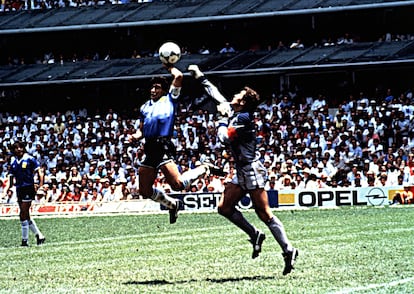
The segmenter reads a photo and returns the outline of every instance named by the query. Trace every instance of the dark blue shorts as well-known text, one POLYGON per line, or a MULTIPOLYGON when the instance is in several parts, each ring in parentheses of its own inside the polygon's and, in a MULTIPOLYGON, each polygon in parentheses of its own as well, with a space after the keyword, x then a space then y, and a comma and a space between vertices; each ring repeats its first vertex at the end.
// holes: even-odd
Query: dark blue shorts
POLYGON ((175 159, 176 149, 170 138, 160 137, 162 138, 150 139, 146 139, 146 143, 144 145, 144 151, 146 156, 144 160, 141 165, 156 168, 158 168, 165 163, 175 159))
POLYGON ((36 191, 34 187, 35 186, 25 186, 23 187, 17 188, 16 190, 18 201, 19 202, 29 202, 34 200, 35 199, 36 191))

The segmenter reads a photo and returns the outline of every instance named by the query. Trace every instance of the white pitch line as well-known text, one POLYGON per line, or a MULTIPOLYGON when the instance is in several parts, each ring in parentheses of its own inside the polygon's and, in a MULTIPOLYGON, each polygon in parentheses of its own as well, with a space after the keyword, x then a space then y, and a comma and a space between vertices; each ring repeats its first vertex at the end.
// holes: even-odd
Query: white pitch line
POLYGON ((414 277, 410 277, 412 278, 408 278, 390 282, 387 283, 375 284, 368 285, 355 288, 346 289, 336 292, 332 293, 335 294, 344 294, 356 292, 361 291, 370 290, 380 288, 388 287, 392 287, 403 284, 407 283, 414 282, 414 277))
MULTIPOLYGON (((203 227, 192 229, 181 230, 178 232, 173 233, 168 231, 169 232, 160 232, 141 234, 131 234, 119 236, 109 237, 104 237, 92 239, 72 241, 65 241, 49 243, 47 241, 44 246, 54 246, 54 248, 48 248, 48 250, 62 250, 57 246, 62 246, 67 245, 74 246, 78 245, 87 246, 89 243, 89 246, 100 246, 106 242, 110 242, 120 240, 130 240, 135 242, 137 238, 140 239, 147 238, 153 236, 168 238, 169 236, 173 236, 177 233, 183 234, 187 232, 209 232, 211 231, 216 232, 223 228, 223 226, 216 226, 212 227, 203 227), (99 245, 95 245, 96 242, 99 245)), ((2 253, 10 254, 10 248, 21 248, 19 244, 13 247, 0 247, 0 258, 2 253)), ((42 248, 40 247, 34 246, 34 248, 42 248)))

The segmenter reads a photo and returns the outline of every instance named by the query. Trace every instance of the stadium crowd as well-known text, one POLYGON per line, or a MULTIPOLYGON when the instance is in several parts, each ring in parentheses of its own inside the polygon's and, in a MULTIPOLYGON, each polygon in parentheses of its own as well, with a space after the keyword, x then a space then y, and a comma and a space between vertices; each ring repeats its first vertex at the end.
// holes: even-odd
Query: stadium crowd
MULTIPOLYGON (((269 175, 266 190, 275 190, 302 188, 311 189, 335 187, 362 187, 375 186, 414 185, 414 99, 411 91, 394 93, 389 88, 384 95, 378 94, 371 98, 361 92, 356 95, 351 95, 336 108, 332 108, 329 98, 322 94, 312 97, 293 92, 283 92, 275 94, 260 105, 255 115, 257 130, 258 155, 268 170, 269 175)), ((113 201, 139 198, 137 169, 144 156, 142 143, 131 144, 126 141, 127 134, 134 133, 139 123, 137 117, 122 115, 111 109, 101 112, 89 113, 85 108, 53 113, 36 112, 15 114, 0 112, 0 163, 2 167, 0 174, 0 193, 3 203, 15 203, 15 190, 5 191, 11 154, 10 147, 17 139, 26 142, 27 152, 37 158, 45 172, 45 185, 39 189, 36 202, 93 201, 113 201)), ((188 109, 182 102, 178 109, 178 118, 175 125, 173 142, 176 148, 176 161, 181 172, 195 167, 207 159, 227 172, 229 177, 201 176, 186 192, 222 192, 225 183, 234 172, 234 160, 217 138, 215 115, 201 109, 188 109)), ((173 193, 160 174, 156 184, 167 192, 173 193)), ((402 202, 413 203, 412 197, 402 202)))

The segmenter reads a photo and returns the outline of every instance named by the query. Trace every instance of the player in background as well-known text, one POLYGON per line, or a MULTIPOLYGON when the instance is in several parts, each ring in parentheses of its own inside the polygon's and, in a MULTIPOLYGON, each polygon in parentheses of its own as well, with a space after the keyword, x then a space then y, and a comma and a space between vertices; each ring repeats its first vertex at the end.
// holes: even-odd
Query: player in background
POLYGON ((201 165, 182 174, 181 175, 175 162, 175 147, 171 140, 175 118, 177 99, 179 98, 182 86, 183 75, 181 71, 171 64, 163 64, 173 77, 171 84, 169 84, 166 77, 156 77, 151 80, 150 99, 141 106, 140 111, 140 125, 135 134, 129 135, 128 140, 130 142, 136 141, 144 139, 144 146, 145 158, 139 168, 139 192, 145 198, 149 198, 164 205, 169 209, 170 219, 170 223, 175 223, 178 216, 178 212, 180 207, 180 200, 168 196, 163 190, 153 187, 159 168, 164 175, 167 182, 174 191, 181 191, 190 186, 198 177, 207 173, 220 174, 221 171, 207 163, 201 165))
POLYGON ((240 92, 235 94, 230 104, 219 91, 204 75, 199 69, 197 65, 190 65, 188 69, 195 79, 200 81, 206 92, 218 103, 219 123, 217 131, 220 141, 229 146, 236 163, 236 174, 226 186, 218 206, 218 212, 237 226, 248 235, 253 246, 252 258, 257 258, 261 250, 262 244, 265 239, 265 234, 250 223, 237 208, 238 203, 244 195, 249 194, 257 215, 267 226, 282 249, 285 264, 283 275, 290 273, 294 268, 294 264, 299 251, 291 245, 281 221, 272 213, 268 201, 268 195, 264 188, 267 176, 266 169, 259 160, 256 144, 256 131, 254 123, 253 113, 261 102, 258 93, 249 87, 244 87, 240 92))
POLYGON ((27 153, 25 149, 25 143, 18 141, 12 145, 12 151, 14 156, 11 161, 9 180, 9 188, 16 187, 16 191, 20 213, 20 217, 22 236, 22 242, 21 246, 29 246, 28 239, 29 241, 29 230, 35 234, 38 246, 45 242, 45 238, 37 226, 35 221, 30 216, 30 209, 32 201, 35 199, 36 191, 36 187, 42 187, 44 180, 44 174, 42 169, 36 159, 27 153), (38 183, 35 183, 35 178, 37 172, 37 177, 38 183))

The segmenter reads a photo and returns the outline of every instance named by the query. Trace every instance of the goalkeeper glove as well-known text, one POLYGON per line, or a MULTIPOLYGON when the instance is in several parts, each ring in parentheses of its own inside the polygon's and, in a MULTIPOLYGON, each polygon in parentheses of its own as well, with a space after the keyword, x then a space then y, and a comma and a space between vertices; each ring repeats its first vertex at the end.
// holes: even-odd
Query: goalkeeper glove
POLYGON ((224 102, 217 105, 217 110, 220 114, 222 116, 229 117, 231 116, 233 112, 231 106, 229 102, 224 102))
POLYGON ((203 76, 205 75, 201 72, 201 71, 197 65, 189 65, 188 69, 193 77, 196 79, 198 79, 203 76))

